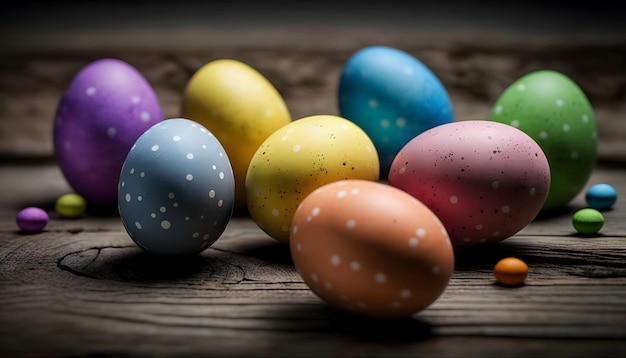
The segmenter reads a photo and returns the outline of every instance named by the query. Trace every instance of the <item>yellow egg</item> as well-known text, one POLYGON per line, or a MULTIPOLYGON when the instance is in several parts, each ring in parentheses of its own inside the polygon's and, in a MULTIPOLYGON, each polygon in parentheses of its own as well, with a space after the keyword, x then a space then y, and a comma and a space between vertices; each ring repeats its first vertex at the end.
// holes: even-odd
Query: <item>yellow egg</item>
POLYGON ((236 60, 221 59, 207 63, 194 73, 187 85, 183 96, 181 116, 195 121, 203 125, 213 133, 223 146, 231 162, 234 174, 236 196, 235 211, 246 210, 245 188, 244 184, 249 163, 255 152, 267 137, 279 128, 291 122, 290 114, 281 95, 267 79, 251 66, 236 60))
POLYGON ((348 179, 359 179, 375 181, 379 179, 380 168, 378 154, 372 141, 362 129, 347 119, 332 115, 316 115, 297 120, 279 129, 267 138, 252 157, 246 178, 247 208, 252 218, 263 231, 280 242, 288 243, 292 218, 298 206, 305 197, 319 187, 332 182, 348 179))

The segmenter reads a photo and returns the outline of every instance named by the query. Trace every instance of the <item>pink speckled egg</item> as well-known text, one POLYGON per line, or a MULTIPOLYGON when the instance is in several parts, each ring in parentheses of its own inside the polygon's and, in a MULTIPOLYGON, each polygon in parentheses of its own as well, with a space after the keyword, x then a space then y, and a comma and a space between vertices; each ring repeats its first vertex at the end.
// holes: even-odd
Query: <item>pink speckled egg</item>
POLYGON ((534 140, 519 129, 501 123, 479 120, 467 120, 437 126, 417 136, 403 147, 393 161, 389 177, 389 184, 407 192, 425 204, 438 216, 445 226, 455 248, 499 242, 515 234, 531 222, 540 211, 547 197, 550 181, 550 168, 545 154, 534 140))
POLYGON ((117 203, 117 186, 121 168, 128 152, 140 135, 150 127, 163 119, 161 107, 154 90, 138 70, 126 62, 117 59, 105 58, 90 62, 77 73, 61 97, 54 120, 54 130, 53 137, 55 153, 59 166, 70 186, 90 204, 98 206, 109 206, 117 203))
POLYGON ((323 185, 305 197, 294 214, 289 242, 294 265, 308 287, 323 300, 335 309, 366 317, 389 318, 408 317, 424 309, 436 300, 443 292, 450 280, 454 266, 453 248, 443 225, 430 209, 407 193, 386 184, 367 180, 349 179, 323 185))

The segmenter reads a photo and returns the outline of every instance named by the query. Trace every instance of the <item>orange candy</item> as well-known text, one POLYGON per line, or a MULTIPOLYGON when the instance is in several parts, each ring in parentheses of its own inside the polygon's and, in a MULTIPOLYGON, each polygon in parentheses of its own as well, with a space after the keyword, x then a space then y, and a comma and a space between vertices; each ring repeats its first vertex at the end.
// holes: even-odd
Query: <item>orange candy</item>
POLYGON ((528 267, 526 263, 519 259, 513 257, 509 257, 501 260, 495 265, 494 270, 494 275, 497 281, 503 285, 510 286, 516 286, 522 284, 526 278, 528 274, 528 267))

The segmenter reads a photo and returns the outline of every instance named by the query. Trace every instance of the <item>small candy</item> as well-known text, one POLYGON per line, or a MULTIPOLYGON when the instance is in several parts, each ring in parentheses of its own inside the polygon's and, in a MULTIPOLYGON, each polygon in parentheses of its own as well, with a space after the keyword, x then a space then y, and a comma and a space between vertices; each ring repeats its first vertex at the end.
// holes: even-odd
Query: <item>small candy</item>
POLYGON ((588 206, 592 208, 600 210, 603 209, 607 209, 614 205, 617 199, 617 193, 614 187, 608 184, 597 184, 590 187, 587 192, 585 198, 588 206))
POLYGON ((28 207, 21 210, 18 214, 16 218, 16 222, 19 228, 23 231, 29 233, 33 233, 41 231, 47 225, 49 217, 47 213, 43 209, 36 207, 28 207))
POLYGON ((494 267, 494 276, 499 283, 506 286, 513 286, 522 285, 528 274, 528 267, 525 262, 517 258, 512 257, 508 257, 500 260, 494 267))
POLYGON ((604 218, 602 214, 597 210, 592 208, 585 208, 579 210, 575 212, 572 218, 572 223, 577 232, 582 234, 589 235, 597 233, 602 227, 604 223, 604 218))
POLYGON ((55 209, 59 215, 65 218, 76 218, 83 215, 85 212, 87 204, 84 198, 80 195, 73 193, 65 194, 58 198, 55 204, 55 209))

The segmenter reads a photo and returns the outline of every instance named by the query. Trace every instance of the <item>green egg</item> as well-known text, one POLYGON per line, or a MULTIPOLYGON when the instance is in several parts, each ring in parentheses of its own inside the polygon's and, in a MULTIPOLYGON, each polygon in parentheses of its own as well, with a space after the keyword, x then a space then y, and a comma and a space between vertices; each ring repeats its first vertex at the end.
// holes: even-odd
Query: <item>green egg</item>
POLYGON ((508 124, 521 130, 535 140, 544 152, 550 165, 551 183, 548 196, 541 211, 548 211, 565 207, 577 195, 582 191, 590 176, 595 165, 597 149, 597 125, 591 104, 582 90, 573 80, 561 73, 549 70, 540 70, 528 74, 520 78, 505 89, 490 111, 489 120, 508 124))

